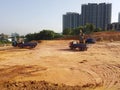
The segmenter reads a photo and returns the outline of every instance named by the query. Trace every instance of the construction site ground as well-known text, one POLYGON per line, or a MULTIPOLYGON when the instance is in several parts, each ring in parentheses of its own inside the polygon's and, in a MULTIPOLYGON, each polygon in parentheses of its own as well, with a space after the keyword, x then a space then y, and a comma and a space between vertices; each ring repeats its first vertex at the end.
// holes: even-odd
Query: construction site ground
POLYGON ((69 49, 69 42, 73 40, 52 40, 50 41, 43 41, 36 46, 38 47, 31 49, 22 49, 15 47, 17 48, 10 46, 0 47, 0 84, 1 90, 53 90, 85 90, 120 90, 120 41, 112 41, 114 42, 107 41, 97 42, 96 44, 92 44, 88 45, 88 50, 86 51, 73 51, 69 49))

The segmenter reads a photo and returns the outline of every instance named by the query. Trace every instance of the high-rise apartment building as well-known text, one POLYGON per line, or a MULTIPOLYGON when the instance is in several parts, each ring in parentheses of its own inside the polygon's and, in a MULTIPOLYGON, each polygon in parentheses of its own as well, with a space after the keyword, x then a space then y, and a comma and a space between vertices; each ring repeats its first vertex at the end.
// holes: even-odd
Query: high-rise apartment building
POLYGON ((101 4, 93 3, 89 3, 87 4, 83 4, 81 8, 81 14, 77 13, 73 13, 71 12, 67 13, 64 15, 63 16, 63 30, 67 28, 68 28, 72 29, 77 27, 79 26, 83 26, 87 24, 88 23, 95 25, 96 28, 106 29, 108 24, 112 23, 111 22, 111 12, 112 4, 100 3, 101 4))
POLYGON ((118 19, 119 24, 120 22, 120 14, 119 12, 118 19))
POLYGON ((96 27, 96 28, 100 28, 104 29, 108 26, 107 25, 111 23, 111 6, 113 5, 109 4, 102 3, 98 4, 94 3, 88 3, 90 4, 86 4, 82 5, 82 14, 81 12, 82 18, 82 25, 84 25, 88 23, 94 24, 96 27))
POLYGON ((79 13, 69 12, 64 15, 63 16, 63 30, 68 28, 71 29, 78 27, 80 24, 80 17, 79 13))
POLYGON ((92 24, 96 25, 97 21, 97 4, 87 4, 89 5, 84 4, 83 6, 82 4, 82 14, 81 12, 82 18, 82 25, 84 25, 88 23, 92 23, 92 24))

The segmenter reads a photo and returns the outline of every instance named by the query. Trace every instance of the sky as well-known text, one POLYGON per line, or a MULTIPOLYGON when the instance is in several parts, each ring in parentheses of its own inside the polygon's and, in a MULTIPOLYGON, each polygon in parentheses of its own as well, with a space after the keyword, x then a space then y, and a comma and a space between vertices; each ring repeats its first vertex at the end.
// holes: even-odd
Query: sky
POLYGON ((74 12, 81 13, 81 6, 82 4, 93 3, 112 3, 112 22, 117 22, 118 20, 118 14, 120 11, 120 1, 118 0, 0 0, 0 33, 9 34, 9 35, 12 33, 17 33, 21 35, 25 35, 29 33, 35 33, 42 31, 43 29, 52 30, 58 33, 61 33, 62 31, 62 15, 65 14, 67 13, 65 12, 74 12))

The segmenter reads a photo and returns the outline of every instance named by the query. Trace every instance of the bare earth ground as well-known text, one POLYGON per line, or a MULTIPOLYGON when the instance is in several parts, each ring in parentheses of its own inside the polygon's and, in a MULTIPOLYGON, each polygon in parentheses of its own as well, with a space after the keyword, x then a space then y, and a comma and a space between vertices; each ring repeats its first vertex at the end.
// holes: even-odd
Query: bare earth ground
POLYGON ((0 47, 0 78, 1 88, 6 90, 21 90, 21 86, 23 90, 33 90, 33 86, 35 90, 41 89, 46 90, 60 90, 84 90, 80 88, 82 88, 90 90, 92 89, 97 90, 120 90, 120 42, 116 41, 112 42, 100 42, 95 44, 89 45, 89 46, 88 50, 83 52, 79 51, 71 51, 68 46, 70 40, 54 40, 50 41, 42 41, 42 43, 39 43, 37 47, 33 49, 22 49, 11 47, 12 46, 6 47, 0 47), (44 86, 44 89, 40 88, 40 86, 44 86), (21 83, 24 84, 22 87, 21 83), (76 86, 77 87, 72 87, 72 86, 76 86), (45 88, 45 86, 47 87, 49 88, 45 88))

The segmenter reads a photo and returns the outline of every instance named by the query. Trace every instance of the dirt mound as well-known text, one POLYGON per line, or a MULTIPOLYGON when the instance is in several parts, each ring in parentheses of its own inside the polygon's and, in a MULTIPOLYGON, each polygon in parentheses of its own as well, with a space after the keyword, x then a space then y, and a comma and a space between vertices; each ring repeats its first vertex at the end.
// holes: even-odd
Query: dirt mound
POLYGON ((90 88, 92 89, 96 87, 95 86, 91 84, 87 84, 81 87, 82 86, 71 86, 63 84, 59 84, 49 83, 45 81, 30 81, 16 82, 11 81, 13 82, 11 82, 10 81, 2 83, 1 88, 3 90, 86 90, 87 88, 91 89, 90 88))
POLYGON ((94 38, 99 41, 119 41, 120 39, 120 32, 118 31, 108 31, 104 32, 97 32, 90 35, 89 36, 94 38))
MULTIPOLYGON (((85 37, 87 38, 91 37, 89 38, 94 38, 98 41, 119 41, 120 39, 120 32, 118 31, 105 31, 103 32, 95 32, 91 34, 87 35, 86 33, 85 37)), ((79 36, 73 36, 67 35, 63 37, 58 39, 59 40, 78 40, 79 38, 79 36)))

